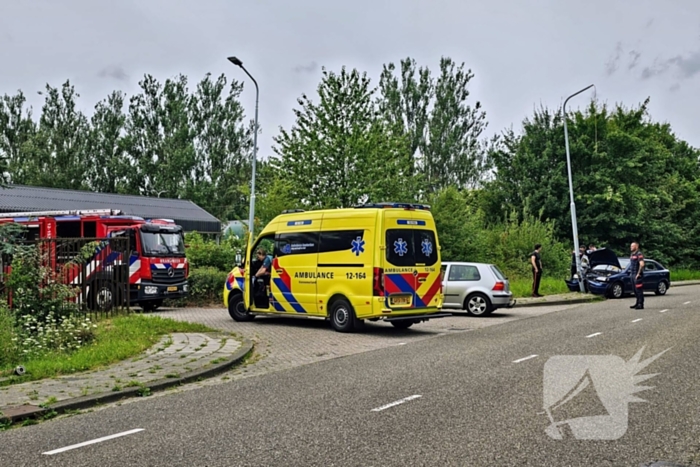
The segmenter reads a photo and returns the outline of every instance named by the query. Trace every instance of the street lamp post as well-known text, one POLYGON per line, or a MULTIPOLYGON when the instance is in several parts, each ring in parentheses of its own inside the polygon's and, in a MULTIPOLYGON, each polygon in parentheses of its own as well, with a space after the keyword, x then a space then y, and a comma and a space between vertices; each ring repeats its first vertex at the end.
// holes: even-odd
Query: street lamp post
POLYGON ((256 165, 257 155, 257 144, 258 122, 258 110, 259 92, 258 83, 243 65, 242 61, 236 57, 232 56, 227 58, 231 63, 241 68, 248 75, 255 85, 256 89, 255 119, 254 122, 254 144, 252 162, 252 169, 251 188, 249 212, 249 231, 254 234, 254 220, 255 198, 256 165))
POLYGON ((574 254, 579 280, 579 287, 581 292, 585 292, 579 252, 578 229, 577 230, 576 211, 573 190, 571 165, 568 134, 567 126, 566 105, 569 100, 570 99, 594 86, 593 84, 569 96, 565 101, 563 107, 563 116, 564 124, 565 142, 567 161, 568 179, 570 195, 570 205, 572 225, 574 245, 574 254))

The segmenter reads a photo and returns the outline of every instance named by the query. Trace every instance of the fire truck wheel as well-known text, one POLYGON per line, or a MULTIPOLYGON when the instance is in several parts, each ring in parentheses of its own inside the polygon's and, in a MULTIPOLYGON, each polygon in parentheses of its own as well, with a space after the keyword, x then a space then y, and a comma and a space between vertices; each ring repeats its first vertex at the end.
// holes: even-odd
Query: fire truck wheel
POLYGON ((94 289, 89 292, 91 296, 89 302, 92 310, 108 311, 112 309, 116 302, 115 290, 114 285, 110 282, 106 281, 102 283, 93 285, 94 289))
POLYGON ((161 300, 154 300, 150 301, 142 302, 140 305, 143 311, 147 312, 154 311, 159 307, 162 305, 163 301, 161 300))
POLYGON ((228 305, 229 313, 232 319, 239 322, 252 321, 256 316, 249 314, 245 308, 244 300, 241 293, 234 293, 230 295, 228 305))

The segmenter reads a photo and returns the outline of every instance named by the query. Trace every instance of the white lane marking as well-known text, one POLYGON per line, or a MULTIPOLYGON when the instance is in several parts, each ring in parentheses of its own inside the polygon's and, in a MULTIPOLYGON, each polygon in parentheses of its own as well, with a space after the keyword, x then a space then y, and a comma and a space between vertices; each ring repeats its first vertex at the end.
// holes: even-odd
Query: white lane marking
POLYGON ((598 333, 594 333, 590 335, 586 336, 586 338, 591 338, 602 334, 602 332, 596 332, 598 333))
POLYGON ((402 343, 398 343, 397 345, 406 345, 406 343, 404 342, 400 342, 402 343))
POLYGON ((642 320, 642 318, 640 318, 633 320, 632 323, 638 322, 642 320))
POLYGON ((413 395, 385 405, 371 410, 371 411, 376 412, 378 412, 395 406, 418 398, 423 397, 420 395, 413 395))
POLYGON ((660 310, 660 313, 663 313, 669 310, 667 309, 663 309, 665 310, 660 310))
POLYGON ((535 358, 539 355, 534 354, 527 357, 526 357, 513 361, 513 363, 517 363, 528 360, 534 358, 535 358))
POLYGON ((685 305, 692 303, 690 302, 692 301, 688 301, 683 304, 685 305))
POLYGON ((55 450, 49 451, 42 453, 45 455, 52 455, 78 448, 97 443, 109 440, 116 438, 133 434, 145 430, 139 428, 103 437, 77 444, 61 448, 55 450))

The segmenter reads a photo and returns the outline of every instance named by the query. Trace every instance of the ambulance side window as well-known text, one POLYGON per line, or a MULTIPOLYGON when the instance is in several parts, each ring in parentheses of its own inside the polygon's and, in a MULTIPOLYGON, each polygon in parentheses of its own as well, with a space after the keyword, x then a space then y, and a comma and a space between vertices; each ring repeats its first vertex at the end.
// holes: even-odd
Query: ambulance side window
POLYGON ((319 240, 319 232, 294 232, 292 233, 284 233, 276 235, 274 253, 274 257, 281 257, 289 255, 310 254, 314 254, 318 252, 319 240))
POLYGON ((344 230, 342 231, 323 231, 320 235, 320 240, 319 253, 324 253, 351 250, 353 247, 353 241, 363 238, 364 230, 344 230))

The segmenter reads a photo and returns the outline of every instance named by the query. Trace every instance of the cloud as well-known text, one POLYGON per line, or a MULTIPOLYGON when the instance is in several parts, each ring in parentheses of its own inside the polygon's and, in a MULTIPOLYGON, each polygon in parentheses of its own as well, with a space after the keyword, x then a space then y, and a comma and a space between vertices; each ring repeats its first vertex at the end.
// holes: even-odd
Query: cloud
POLYGON ((111 78, 115 79, 119 81, 124 81, 128 80, 128 76, 124 70, 121 66, 108 66, 100 71, 98 74, 99 77, 106 78, 111 78))
POLYGON ((652 18, 648 20, 645 26, 646 29, 647 27, 647 29, 651 27, 654 21, 654 18, 652 18))
POLYGON ((691 78, 700 72, 700 49, 685 57, 679 55, 668 60, 669 63, 675 65, 683 78, 691 78))
POLYGON ((294 73, 311 73, 315 72, 318 68, 318 64, 314 61, 313 60, 310 64, 306 65, 299 65, 293 68, 294 73))
POLYGON ((638 63, 641 56, 641 53, 635 50, 630 50, 629 55, 631 58, 630 62, 628 65, 628 70, 631 70, 636 67, 638 63))
POLYGON ((674 92, 679 90, 680 88, 680 83, 676 83, 670 87, 669 90, 669 91, 674 92))
POLYGON ((615 54, 606 64, 606 73, 609 77, 616 72, 619 66, 619 64, 623 51, 622 43, 618 42, 615 50, 615 54))
POLYGON ((663 74, 675 69, 677 76, 681 79, 688 79, 700 74, 700 49, 685 56, 678 55, 668 59, 661 60, 657 59, 652 66, 645 67, 642 71, 641 78, 644 80, 663 74))

